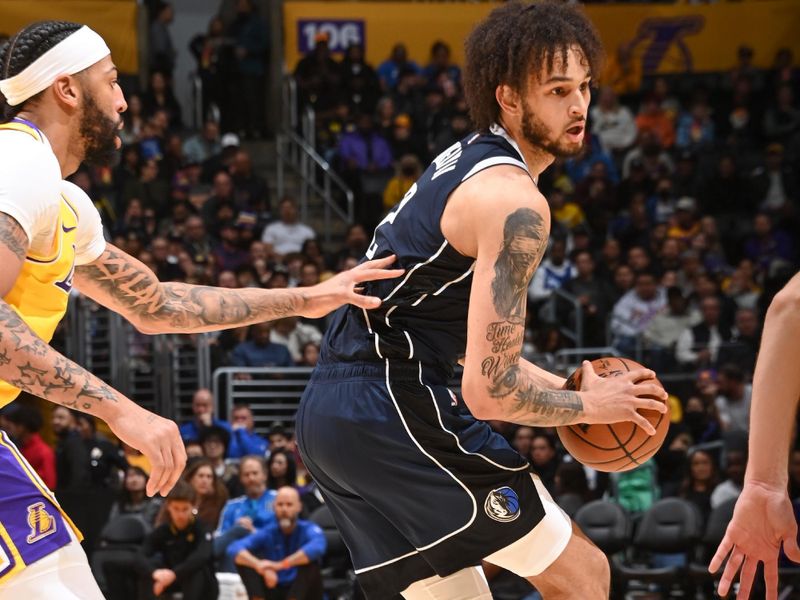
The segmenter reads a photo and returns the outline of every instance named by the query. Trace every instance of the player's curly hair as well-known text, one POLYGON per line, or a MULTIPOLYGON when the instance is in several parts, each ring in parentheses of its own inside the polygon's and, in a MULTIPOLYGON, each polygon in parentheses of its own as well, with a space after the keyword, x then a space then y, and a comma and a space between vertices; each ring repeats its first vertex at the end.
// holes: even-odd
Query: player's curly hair
POLYGON ((496 87, 505 83, 521 93, 527 88, 529 76, 545 67, 549 73, 558 59, 566 65, 569 48, 578 45, 591 72, 596 74, 602 68, 603 50, 597 31, 581 9, 576 6, 547 1, 530 4, 517 0, 513 0, 496 9, 470 33, 465 43, 465 56, 464 91, 472 120, 477 130, 485 132, 498 120, 500 109, 495 97, 496 87))
MULTIPOLYGON (((0 79, 5 79, 20 73, 38 58, 57 44, 82 27, 82 25, 73 22, 49 20, 37 22, 26 26, 9 39, 0 49, 0 79)), ((26 102, 13 107, 9 106, 4 97, 0 93, 0 107, 2 120, 8 121, 21 111, 26 102)), ((39 94, 25 101, 34 100, 39 94)))

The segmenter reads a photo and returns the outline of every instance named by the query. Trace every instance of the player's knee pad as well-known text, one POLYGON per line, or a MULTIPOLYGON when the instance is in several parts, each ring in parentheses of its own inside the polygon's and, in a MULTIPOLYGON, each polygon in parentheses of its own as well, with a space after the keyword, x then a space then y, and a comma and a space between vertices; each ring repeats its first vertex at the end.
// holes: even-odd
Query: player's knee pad
POLYGON ((479 567, 468 567, 444 578, 437 576, 431 577, 414 583, 403 591, 402 595, 405 600, 491 600, 492 598, 483 570, 479 567))
POLYGON ((497 565, 522 577, 531 577, 539 575, 557 559, 566 547, 572 537, 572 528, 570 519, 556 504, 538 477, 533 476, 534 481, 545 511, 545 515, 535 528, 515 542, 486 557, 487 562, 497 565))

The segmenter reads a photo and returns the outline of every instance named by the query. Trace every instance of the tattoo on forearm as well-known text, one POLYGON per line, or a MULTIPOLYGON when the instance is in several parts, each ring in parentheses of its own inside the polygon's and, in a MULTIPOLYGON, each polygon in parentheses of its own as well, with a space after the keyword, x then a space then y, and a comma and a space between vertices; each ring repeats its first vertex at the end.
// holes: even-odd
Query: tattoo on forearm
POLYGON ((101 261, 75 268, 82 285, 87 285, 107 296, 112 306, 138 324, 161 331, 202 331, 296 315, 307 299, 297 290, 273 290, 267 295, 264 290, 252 289, 225 289, 174 282, 161 283, 148 267, 115 249, 109 248, 101 261))
POLYGON ((12 385, 26 392, 55 401, 72 408, 90 411, 103 401, 118 402, 118 394, 110 387, 81 367, 58 353, 36 335, 12 308, 7 303, 0 301, 0 377, 12 385))
POLYGON ((531 209, 522 208, 509 215, 505 222, 503 244, 495 264, 495 276, 491 287, 494 310, 505 320, 489 323, 485 338, 491 345, 491 354, 481 362, 482 375, 488 379, 487 388, 490 396, 503 402, 507 419, 514 422, 535 425, 559 425, 569 422, 582 412, 583 405, 579 395, 571 391, 547 389, 547 384, 522 369, 519 362, 524 336, 527 290, 530 280, 545 251, 547 238, 541 216, 531 209))
POLYGON ((17 221, 9 215, 4 213, 0 213, 0 244, 5 246, 20 259, 24 258, 26 254, 28 245, 28 240, 24 231, 17 221))

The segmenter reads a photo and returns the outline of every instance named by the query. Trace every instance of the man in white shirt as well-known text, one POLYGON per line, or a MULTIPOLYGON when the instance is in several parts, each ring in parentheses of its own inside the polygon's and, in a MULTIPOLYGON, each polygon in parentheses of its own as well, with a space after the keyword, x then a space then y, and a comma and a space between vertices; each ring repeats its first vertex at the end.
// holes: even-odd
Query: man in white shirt
POLYGON ((618 300, 613 309, 611 321, 611 329, 614 347, 624 354, 630 355, 634 353, 638 336, 642 334, 655 317, 664 310, 667 304, 665 291, 662 287, 657 285, 655 277, 652 272, 642 271, 637 273, 635 287, 626 293, 618 300))
POLYGON ((721 307, 719 298, 712 296, 703 298, 700 304, 702 322, 690 328, 685 329, 678 338, 676 346, 675 355, 679 364, 692 368, 708 367, 716 364, 717 356, 721 345, 730 340, 730 329, 720 322, 721 307))
POLYGON ((316 237, 315 231, 308 226, 298 221, 298 212, 294 200, 285 196, 280 202, 278 207, 280 220, 270 224, 263 230, 262 241, 270 245, 276 254, 282 257, 290 253, 300 252, 305 241, 316 237))
POLYGON ((600 91, 599 104, 590 111, 592 126, 592 133, 598 136, 603 146, 608 152, 619 153, 629 148, 635 141, 637 134, 637 129, 634 117, 630 109, 619 104, 616 94, 610 86, 604 86, 600 91))
POLYGON ((543 261, 535 273, 528 290, 528 297, 531 302, 536 303, 543 302, 549 299, 553 291, 561 287, 575 275, 572 263, 566 257, 566 241, 562 238, 553 238, 550 246, 548 255, 543 261))

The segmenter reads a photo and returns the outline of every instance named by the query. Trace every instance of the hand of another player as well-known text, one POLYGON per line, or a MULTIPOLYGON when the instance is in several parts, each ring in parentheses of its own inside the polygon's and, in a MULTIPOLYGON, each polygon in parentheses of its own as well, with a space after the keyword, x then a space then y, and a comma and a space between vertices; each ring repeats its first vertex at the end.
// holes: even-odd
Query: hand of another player
POLYGON ((300 312, 301 316, 311 318, 319 318, 347 303, 366 309, 374 309, 380 306, 381 302, 379 298, 362 295, 359 284, 366 281, 399 278, 405 271, 401 269, 387 269, 395 260, 395 256, 391 255, 385 258, 367 261, 350 270, 340 273, 321 283, 306 289, 308 296, 308 301, 305 307, 300 312))
POLYGON ((800 550, 797 543, 797 525, 793 509, 785 486, 774 486, 752 481, 746 481, 742 492, 737 501, 733 517, 727 528, 726 533, 709 566, 709 572, 716 572, 721 566, 726 557, 730 556, 719 584, 718 592, 721 597, 727 594, 737 573, 741 566, 740 585, 737 600, 748 600, 758 562, 763 561, 767 600, 778 600, 778 557, 782 542, 787 556, 794 562, 800 562, 800 550))
POLYGON ((628 421, 633 422, 650 435, 654 435, 656 430, 646 418, 637 411, 640 409, 653 410, 665 414, 668 410, 666 403, 668 395, 655 379, 655 373, 648 369, 637 369, 619 376, 603 378, 596 374, 590 361, 584 361, 582 365, 581 380, 581 392, 587 392, 585 406, 586 424, 601 424, 628 421), (653 396, 648 399, 642 396, 653 396), (662 399, 663 402, 653 398, 662 399))
POLYGON ((152 469, 146 487, 146 494, 151 497, 158 493, 164 496, 170 491, 183 472, 187 460, 184 445, 181 439, 177 425, 173 422, 148 411, 132 403, 115 418, 108 421, 109 427, 120 440, 142 452, 149 459, 152 469))

